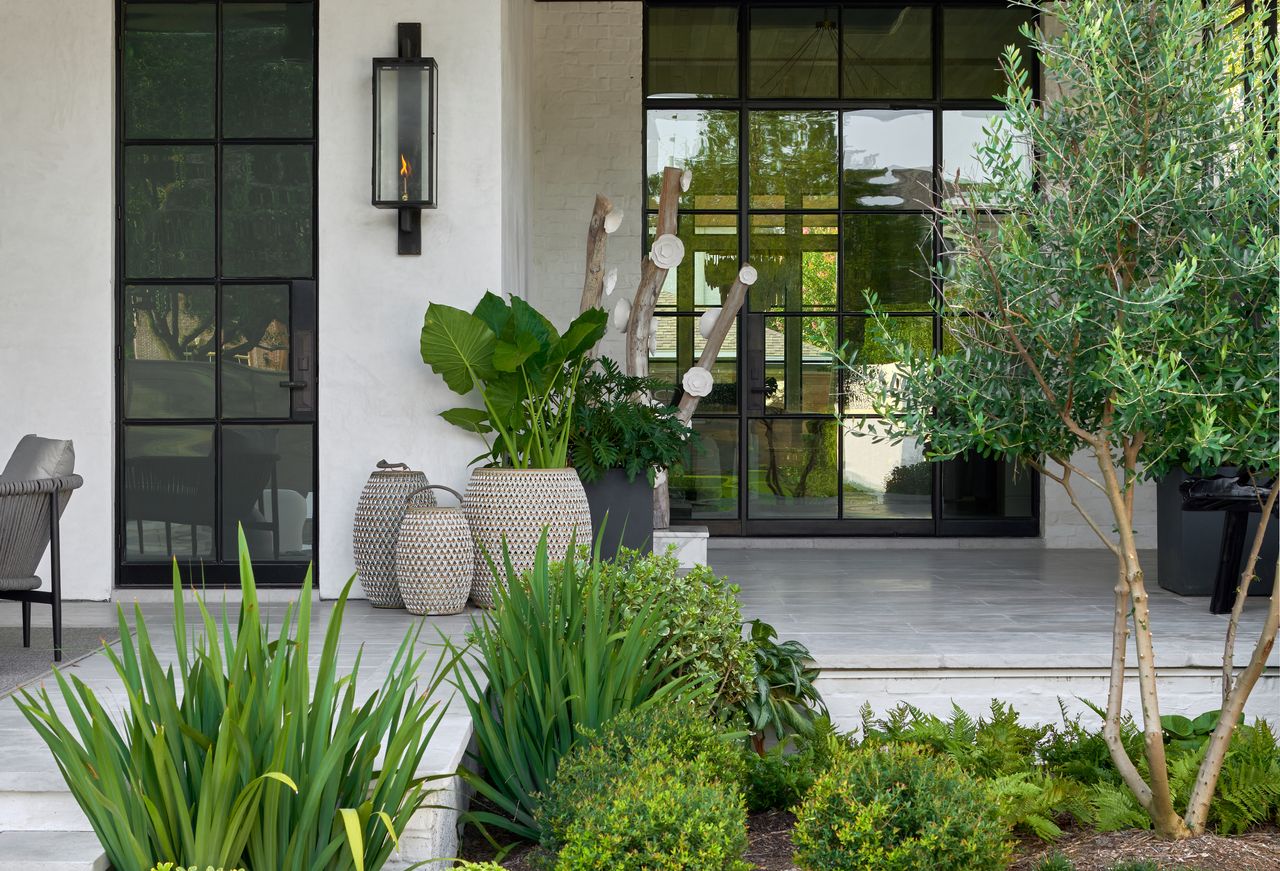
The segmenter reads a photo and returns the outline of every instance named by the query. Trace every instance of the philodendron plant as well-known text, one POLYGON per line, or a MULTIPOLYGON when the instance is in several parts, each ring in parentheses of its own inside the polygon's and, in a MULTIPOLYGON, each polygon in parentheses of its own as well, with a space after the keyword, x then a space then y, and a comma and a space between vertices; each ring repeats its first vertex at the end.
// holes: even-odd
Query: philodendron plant
POLYGON ((494 464, 523 469, 554 469, 567 467, 576 388, 591 350, 604 335, 608 315, 596 308, 577 317, 562 334, 526 301, 514 296, 509 302, 488 291, 472 312, 432 302, 427 311, 421 335, 422 360, 455 392, 466 397, 475 389, 484 407, 457 407, 440 413, 446 421, 487 438, 490 449, 478 459, 490 459, 494 464))

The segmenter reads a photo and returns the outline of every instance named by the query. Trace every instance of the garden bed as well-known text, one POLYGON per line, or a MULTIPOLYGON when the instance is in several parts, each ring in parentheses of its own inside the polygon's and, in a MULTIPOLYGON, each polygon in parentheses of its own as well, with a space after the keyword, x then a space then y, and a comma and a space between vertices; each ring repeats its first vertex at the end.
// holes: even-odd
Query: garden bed
MULTIPOLYGON (((1159 840, 1150 831, 1136 830, 1101 833, 1083 830, 1070 830, 1054 845, 1031 839, 1023 842, 1009 871, 1034 871, 1039 863, 1057 852, 1072 862, 1075 871, 1106 871, 1121 862, 1150 862, 1163 871, 1273 871, 1280 868, 1280 829, 1266 826, 1239 836, 1224 837, 1211 834, 1185 841, 1171 842, 1159 840)), ((749 847, 745 858, 761 871, 795 871, 790 838, 794 817, 788 812, 771 811, 751 815, 749 822, 749 847)), ((516 846, 501 864, 510 871, 540 871, 539 851, 534 844, 516 846)), ((495 852, 473 827, 467 826, 463 844, 463 857, 474 861, 491 860, 495 852)))

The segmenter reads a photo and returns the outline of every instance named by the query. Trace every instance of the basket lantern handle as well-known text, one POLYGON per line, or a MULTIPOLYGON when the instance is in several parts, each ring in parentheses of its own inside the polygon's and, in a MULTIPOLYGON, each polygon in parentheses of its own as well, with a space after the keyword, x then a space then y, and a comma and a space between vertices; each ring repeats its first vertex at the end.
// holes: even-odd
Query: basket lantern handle
POLYGON ((461 506, 463 498, 457 491, 447 486, 436 484, 428 484, 416 489, 407 495, 406 501, 410 500, 415 496, 429 490, 442 490, 452 494, 461 506))

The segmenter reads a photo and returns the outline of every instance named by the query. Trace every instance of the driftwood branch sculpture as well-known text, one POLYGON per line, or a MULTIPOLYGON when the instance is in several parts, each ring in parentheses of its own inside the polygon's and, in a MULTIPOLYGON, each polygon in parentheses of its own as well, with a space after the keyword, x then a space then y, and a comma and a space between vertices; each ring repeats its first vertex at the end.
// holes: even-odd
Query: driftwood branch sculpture
MULTIPOLYGON (((655 336, 654 315, 659 294, 669 272, 683 261, 685 250, 677 232, 680 194, 690 189, 692 173, 667 166, 663 172, 655 234, 649 254, 642 262, 640 278, 634 297, 619 299, 611 312, 610 323, 615 330, 627 332, 625 369, 630 376, 647 376, 655 336)), ((678 406, 680 419, 689 426, 701 397, 708 394, 713 384, 711 370, 744 302, 748 287, 756 281, 756 270, 749 265, 743 265, 717 313, 707 312, 700 324, 706 342, 698 361, 682 378, 684 392, 678 406)), ((616 285, 617 271, 604 269, 607 238, 621 225, 622 215, 604 195, 597 195, 588 231, 586 269, 580 312, 600 306, 616 285)), ((670 512, 667 477, 664 470, 658 476, 654 496, 654 528, 663 530, 669 526, 670 512)))

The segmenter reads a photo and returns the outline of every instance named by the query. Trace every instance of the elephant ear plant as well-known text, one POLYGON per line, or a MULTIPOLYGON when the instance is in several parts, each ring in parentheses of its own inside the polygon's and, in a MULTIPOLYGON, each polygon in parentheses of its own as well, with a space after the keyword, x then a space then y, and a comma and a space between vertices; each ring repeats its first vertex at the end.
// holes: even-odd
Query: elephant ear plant
POLYGON ((484 408, 462 407, 446 410, 440 415, 452 424, 483 436, 497 435, 486 455, 496 464, 521 469, 557 469, 567 467, 575 394, 590 351, 604 335, 608 315, 600 309, 589 310, 574 320, 562 334, 541 314, 518 296, 508 302, 488 291, 472 312, 432 302, 427 311, 421 335, 421 357, 455 393, 465 396, 477 389, 484 408))
POLYGON ((61 697, 56 703, 47 690, 22 693, 18 706, 52 751, 68 785, 117 871, 143 871, 168 865, 284 871, 369 871, 382 867, 428 789, 416 773, 443 711, 430 698, 445 673, 440 668, 425 688, 417 683, 423 655, 415 653, 419 629, 409 632, 400 643, 380 688, 362 701, 356 685, 360 656, 351 675, 336 675, 337 648, 351 581, 334 604, 313 680, 309 669, 312 577, 308 571, 298 602, 288 605, 273 639, 262 616, 243 531, 239 539, 242 600, 238 622, 214 618, 196 595, 203 630, 188 638, 184 597, 176 562, 173 571, 175 664, 165 666, 140 611, 136 608, 136 643, 120 609, 120 650, 105 648, 124 687, 126 706, 117 725, 92 690, 77 678, 54 671, 61 697))

